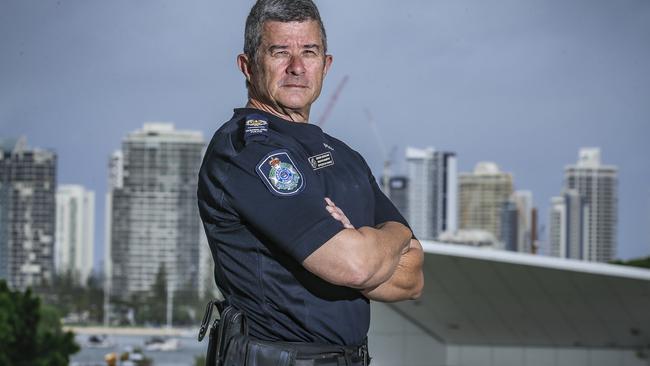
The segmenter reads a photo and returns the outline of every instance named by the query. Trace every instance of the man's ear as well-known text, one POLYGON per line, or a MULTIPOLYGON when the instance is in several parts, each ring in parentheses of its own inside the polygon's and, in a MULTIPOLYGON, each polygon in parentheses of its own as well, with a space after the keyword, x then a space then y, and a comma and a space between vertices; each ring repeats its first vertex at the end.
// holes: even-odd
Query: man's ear
POLYGON ((326 55, 325 58, 325 62, 323 76, 325 76, 328 72, 330 68, 333 61, 333 56, 331 55, 326 55))
POLYGON ((245 76, 248 83, 251 83, 252 73, 252 63, 247 54, 239 54, 237 57, 237 64, 240 70, 244 75, 245 76))

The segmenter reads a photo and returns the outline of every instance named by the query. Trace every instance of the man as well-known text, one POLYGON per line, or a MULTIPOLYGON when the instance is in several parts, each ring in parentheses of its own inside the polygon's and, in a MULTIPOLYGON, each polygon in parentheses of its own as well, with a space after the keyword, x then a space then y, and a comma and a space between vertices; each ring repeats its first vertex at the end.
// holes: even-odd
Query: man
MULTIPOLYGON (((216 132, 206 152, 199 176, 198 203, 215 264, 215 278, 229 304, 243 311, 248 321, 250 338, 262 341, 341 346, 343 350, 363 348, 369 325, 369 300, 389 302, 418 298, 423 286, 422 264, 423 254, 421 245, 413 236, 405 220, 380 190, 364 159, 341 141, 326 134, 318 127, 308 123, 311 105, 319 96, 323 80, 332 63, 332 56, 327 54, 326 34, 316 6, 309 0, 259 0, 252 8, 246 23, 244 53, 238 56, 237 63, 246 79, 249 99, 246 108, 236 109, 233 117, 216 132)), ((326 348, 318 361, 303 361, 302 365, 364 364, 364 360, 351 351, 342 358, 326 348)))

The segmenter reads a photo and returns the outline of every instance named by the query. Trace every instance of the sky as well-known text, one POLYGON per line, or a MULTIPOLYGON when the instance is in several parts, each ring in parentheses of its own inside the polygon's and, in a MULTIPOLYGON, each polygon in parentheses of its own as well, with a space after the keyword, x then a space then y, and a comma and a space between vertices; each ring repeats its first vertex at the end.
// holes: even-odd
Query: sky
MULTIPOLYGON (((472 171, 478 161, 493 161, 514 177, 515 189, 532 190, 542 226, 547 227, 549 202, 562 188, 564 166, 575 163, 580 147, 600 147, 603 163, 619 167, 619 194, 618 257, 626 259, 650 255, 650 117, 650 2, 643 0, 583 0, 563 1, 541 0, 402 0, 317 0, 328 34, 329 51, 335 58, 320 98, 312 109, 312 120, 317 122, 341 80, 349 77, 323 129, 362 153, 377 176, 388 151, 397 146, 393 173, 405 173, 404 147, 432 147, 457 153, 460 172, 472 171)), ((104 196, 106 191, 108 158, 127 134, 149 121, 172 121, 178 129, 202 131, 206 141, 246 100, 244 81, 234 62, 243 45, 243 28, 252 0, 127 0, 4 0, 0 2, 0 138, 25 136, 30 146, 55 150, 58 155, 58 184, 81 184, 96 192, 96 265, 102 260, 104 231, 104 196)))

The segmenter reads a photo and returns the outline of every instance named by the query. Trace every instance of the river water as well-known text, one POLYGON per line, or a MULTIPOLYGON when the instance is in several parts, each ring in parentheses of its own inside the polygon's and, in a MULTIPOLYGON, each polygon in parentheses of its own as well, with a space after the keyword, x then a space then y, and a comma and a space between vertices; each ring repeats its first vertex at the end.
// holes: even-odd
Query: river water
POLYGON ((114 351, 118 356, 124 352, 136 348, 142 349, 145 356, 153 360, 153 366, 195 366, 195 356, 204 355, 207 348, 208 336, 200 344, 197 339, 197 334, 189 334, 171 337, 180 340, 180 345, 178 349, 173 351, 146 351, 144 347, 146 341, 151 336, 123 335, 109 335, 108 340, 111 346, 104 348, 93 348, 87 346, 88 340, 88 335, 77 334, 75 338, 81 349, 78 353, 72 356, 70 362, 70 366, 106 366, 104 359, 105 355, 114 351))

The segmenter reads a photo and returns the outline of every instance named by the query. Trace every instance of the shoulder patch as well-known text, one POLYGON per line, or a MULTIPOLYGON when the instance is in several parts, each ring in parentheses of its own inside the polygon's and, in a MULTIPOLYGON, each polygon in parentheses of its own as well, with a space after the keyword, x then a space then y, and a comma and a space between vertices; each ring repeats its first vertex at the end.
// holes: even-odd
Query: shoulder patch
POLYGON ((244 139, 246 142, 251 141, 265 141, 268 137, 268 123, 267 118, 261 115, 257 114, 248 115, 245 124, 244 135, 244 139))
POLYGON ((258 174, 264 183, 274 195, 281 196, 290 196, 298 194, 305 186, 304 176, 300 172, 286 150, 275 150, 269 154, 258 163, 256 170, 258 174))

